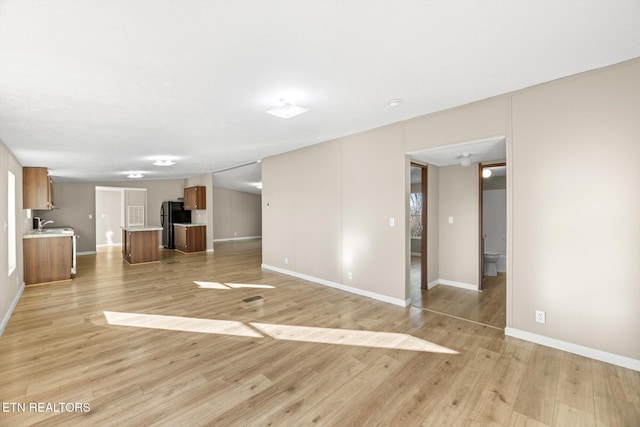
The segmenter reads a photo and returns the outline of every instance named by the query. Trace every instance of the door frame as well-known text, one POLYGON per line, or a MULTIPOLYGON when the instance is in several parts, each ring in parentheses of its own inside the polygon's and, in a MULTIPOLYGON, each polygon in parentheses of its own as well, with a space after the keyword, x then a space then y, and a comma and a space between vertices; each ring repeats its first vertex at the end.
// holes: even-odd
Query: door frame
POLYGON ((427 208, 428 178, 428 165, 417 163, 411 161, 410 166, 422 169, 421 170, 421 183, 422 205, 422 210, 421 214, 423 227, 421 241, 421 273, 420 284, 421 289, 428 290, 427 271, 428 264, 427 249, 427 221, 428 219, 427 208))

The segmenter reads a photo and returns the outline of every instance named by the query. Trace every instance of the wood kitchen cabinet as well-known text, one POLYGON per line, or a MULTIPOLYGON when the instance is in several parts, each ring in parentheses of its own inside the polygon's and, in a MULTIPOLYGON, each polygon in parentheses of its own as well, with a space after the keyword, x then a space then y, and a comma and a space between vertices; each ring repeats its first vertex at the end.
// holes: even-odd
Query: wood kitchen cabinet
POLYGON ((159 232, 163 228, 149 227, 130 227, 122 229, 122 255, 124 260, 130 264, 146 263, 159 261, 159 232))
POLYGON ((188 187, 184 189, 184 209, 187 210, 206 209, 206 186, 194 186, 192 187, 188 187))
POLYGON ((187 253, 206 251, 206 226, 197 224, 174 224, 174 245, 176 250, 187 253))
POLYGON ((46 168, 38 167, 23 167, 23 209, 48 210, 54 208, 53 191, 53 184, 46 168))
POLYGON ((59 281, 71 279, 72 269, 72 255, 73 257, 72 241, 73 237, 67 236, 61 237, 35 238, 23 238, 24 269, 24 280, 26 285, 59 281))

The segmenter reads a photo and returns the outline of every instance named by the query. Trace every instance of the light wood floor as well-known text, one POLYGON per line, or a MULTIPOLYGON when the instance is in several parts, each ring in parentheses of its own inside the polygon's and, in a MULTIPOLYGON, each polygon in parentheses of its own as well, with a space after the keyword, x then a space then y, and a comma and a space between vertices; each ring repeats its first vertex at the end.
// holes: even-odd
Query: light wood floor
POLYGON ((163 250, 161 263, 136 266, 124 265, 117 251, 79 257, 79 275, 71 282, 26 288, 0 341, 0 401, 5 402, 90 402, 90 413, 0 413, 0 426, 48 425, 285 426, 452 426, 636 426, 640 425, 640 373, 507 337, 499 330, 411 307, 402 308, 261 269, 260 241, 217 244, 215 253, 186 255, 163 250), (403 333, 454 350, 460 354, 277 340, 251 325, 255 323, 403 333), (259 334, 251 336, 188 332, 107 324, 103 311, 152 314, 188 318, 224 320, 259 334), (239 284, 264 284, 275 288, 199 289, 193 281, 239 284), (242 302, 258 294, 263 299, 242 302))
POLYGON ((437 312, 443 313, 503 329, 506 325, 506 273, 500 273, 496 276, 486 276, 484 280, 483 291, 481 292, 443 285, 439 285, 429 290, 423 290, 420 286, 420 257, 413 256, 411 263, 411 277, 412 305, 437 312))

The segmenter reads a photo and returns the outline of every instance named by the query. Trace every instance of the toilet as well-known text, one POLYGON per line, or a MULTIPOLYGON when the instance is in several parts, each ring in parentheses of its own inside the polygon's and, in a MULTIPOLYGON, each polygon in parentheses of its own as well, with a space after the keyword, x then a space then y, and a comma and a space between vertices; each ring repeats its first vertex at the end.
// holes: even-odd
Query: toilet
POLYGON ((497 269, 496 264, 500 256, 500 252, 485 251, 483 259, 484 261, 484 276, 497 276, 497 269))

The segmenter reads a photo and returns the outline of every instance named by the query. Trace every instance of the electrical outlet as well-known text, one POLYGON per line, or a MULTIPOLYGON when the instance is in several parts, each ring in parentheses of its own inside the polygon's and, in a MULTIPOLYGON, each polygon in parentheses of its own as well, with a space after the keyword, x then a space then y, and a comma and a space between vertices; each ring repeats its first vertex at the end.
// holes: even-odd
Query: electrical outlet
POLYGON ((541 311, 537 310, 536 313, 536 322, 545 324, 544 323, 546 322, 546 316, 544 311, 541 311))
POLYGON ((389 218, 389 226, 391 227, 395 227, 395 218, 389 218))
POLYGON ((288 258, 285 258, 284 262, 286 263, 284 264, 288 264, 288 258))
POLYGON ((353 278, 352 272, 348 272, 348 279, 350 280, 354 279, 353 278))

